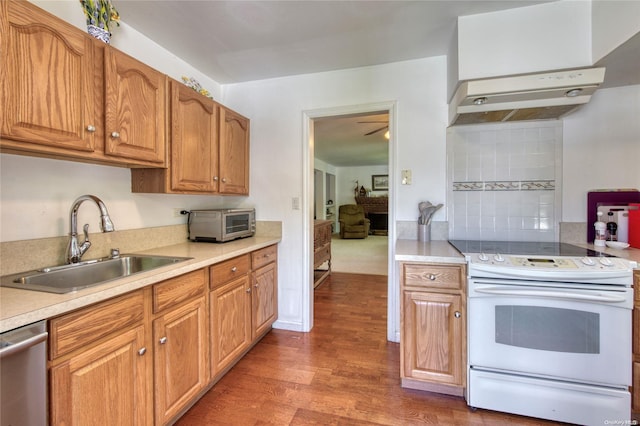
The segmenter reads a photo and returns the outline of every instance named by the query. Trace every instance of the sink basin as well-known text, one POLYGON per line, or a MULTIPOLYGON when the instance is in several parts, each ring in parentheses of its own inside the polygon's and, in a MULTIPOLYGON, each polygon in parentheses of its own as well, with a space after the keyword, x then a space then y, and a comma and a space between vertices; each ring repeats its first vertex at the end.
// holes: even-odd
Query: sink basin
POLYGON ((48 292, 57 293, 67 293, 94 286, 110 281, 191 259, 187 257, 177 257, 146 255, 126 254, 116 258, 106 258, 59 266, 49 267, 38 270, 25 272, 6 276, 0 278, 0 286, 48 292))

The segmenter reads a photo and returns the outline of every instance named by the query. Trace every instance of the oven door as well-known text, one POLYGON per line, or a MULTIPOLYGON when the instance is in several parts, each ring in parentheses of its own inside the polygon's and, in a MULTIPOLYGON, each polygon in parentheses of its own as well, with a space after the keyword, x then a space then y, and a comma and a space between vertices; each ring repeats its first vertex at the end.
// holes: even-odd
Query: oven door
POLYGON ((631 333, 633 292, 631 288, 606 286, 602 289, 558 288, 558 284, 509 281, 508 285, 497 280, 486 280, 474 278, 470 280, 468 310, 469 366, 527 375, 545 376, 584 383, 593 383, 611 386, 624 387, 631 384, 631 333))

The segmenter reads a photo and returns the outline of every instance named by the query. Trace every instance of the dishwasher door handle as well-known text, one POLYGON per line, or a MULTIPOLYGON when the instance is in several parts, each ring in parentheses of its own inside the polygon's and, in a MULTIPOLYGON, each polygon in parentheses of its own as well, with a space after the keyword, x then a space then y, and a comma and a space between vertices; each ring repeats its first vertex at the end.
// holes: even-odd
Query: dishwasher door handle
POLYGON ((0 359, 14 354, 25 350, 42 342, 46 340, 48 336, 48 332, 44 332, 39 334, 11 345, 5 347, 0 350, 0 359))

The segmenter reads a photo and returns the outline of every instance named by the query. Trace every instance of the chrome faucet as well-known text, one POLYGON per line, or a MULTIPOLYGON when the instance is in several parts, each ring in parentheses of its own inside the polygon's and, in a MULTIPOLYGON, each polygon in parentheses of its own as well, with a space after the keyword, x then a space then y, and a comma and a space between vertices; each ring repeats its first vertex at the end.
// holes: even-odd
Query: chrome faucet
POLYGON ((71 208, 70 215, 70 237, 67 250, 67 264, 76 263, 80 262, 83 255, 91 246, 88 235, 89 224, 85 224, 83 228, 84 234, 84 242, 79 246, 77 232, 77 214, 80 206, 84 201, 91 200, 97 205, 100 210, 101 222, 101 232, 114 232, 114 227, 109 215, 106 206, 98 197, 91 195, 82 195, 75 200, 71 208))

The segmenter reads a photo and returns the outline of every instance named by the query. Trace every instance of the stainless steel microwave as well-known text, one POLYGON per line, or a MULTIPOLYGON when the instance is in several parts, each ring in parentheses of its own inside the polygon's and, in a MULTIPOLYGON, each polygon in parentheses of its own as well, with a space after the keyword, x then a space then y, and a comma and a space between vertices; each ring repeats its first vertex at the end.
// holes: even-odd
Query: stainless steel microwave
POLYGON ((190 241, 213 242, 225 242, 241 238, 250 237, 255 234, 255 209, 212 209, 208 210, 191 210, 188 221, 189 237, 190 241))

